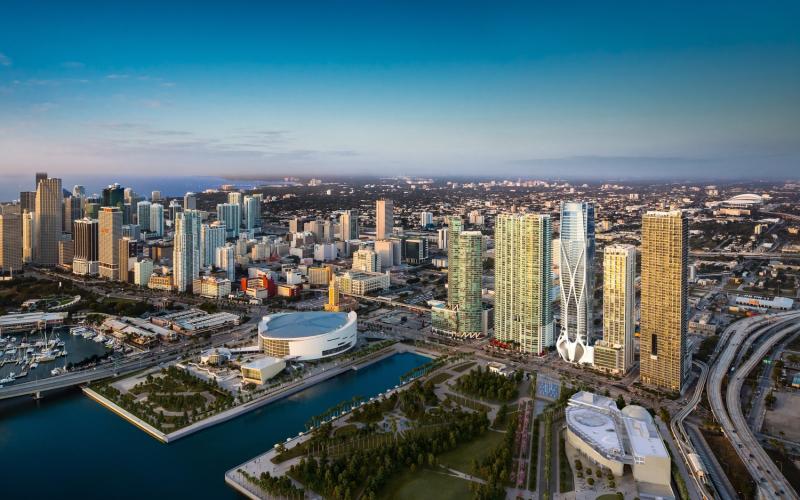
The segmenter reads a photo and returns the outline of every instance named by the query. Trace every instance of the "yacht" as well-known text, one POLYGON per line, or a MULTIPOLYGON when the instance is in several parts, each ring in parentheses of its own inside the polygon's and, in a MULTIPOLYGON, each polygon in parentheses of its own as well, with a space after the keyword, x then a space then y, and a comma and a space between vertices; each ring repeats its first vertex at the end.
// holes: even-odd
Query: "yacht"
POLYGON ((35 361, 30 364, 30 369, 34 369, 38 367, 38 362, 35 361))
POLYGON ((11 372, 8 376, 2 379, 0 379, 0 383, 4 383, 2 384, 13 382, 15 379, 15 373, 13 372, 11 372))

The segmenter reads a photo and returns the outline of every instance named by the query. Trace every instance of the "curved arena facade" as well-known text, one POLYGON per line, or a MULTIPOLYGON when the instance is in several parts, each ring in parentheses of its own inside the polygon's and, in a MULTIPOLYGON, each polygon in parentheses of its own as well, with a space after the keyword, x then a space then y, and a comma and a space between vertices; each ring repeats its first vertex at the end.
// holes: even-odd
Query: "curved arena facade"
POLYGON ((258 326, 258 336, 259 346, 267 355, 293 361, 312 361, 340 354, 354 347, 357 340, 357 316, 356 312, 344 313, 318 311, 318 312, 280 313, 263 317, 258 326))

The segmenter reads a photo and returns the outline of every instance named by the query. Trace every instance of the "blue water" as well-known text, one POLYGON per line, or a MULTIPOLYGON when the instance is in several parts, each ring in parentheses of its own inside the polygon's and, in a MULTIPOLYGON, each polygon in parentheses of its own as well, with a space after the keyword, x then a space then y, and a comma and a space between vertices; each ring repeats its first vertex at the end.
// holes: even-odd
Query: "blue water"
POLYGON ((303 430, 308 418, 356 395, 371 397, 397 384, 400 375, 427 362, 427 358, 412 353, 401 353, 361 370, 348 372, 295 395, 169 444, 161 443, 77 392, 46 398, 42 401, 18 400, 0 405, 0 498, 104 498, 127 499, 186 498, 201 499, 236 498, 237 494, 223 483, 225 471, 269 449, 276 443, 303 430))
MULTIPOLYGON (((142 176, 108 175, 97 174, 84 176, 74 175, 62 178, 62 186, 70 192, 75 184, 85 185, 87 195, 102 193, 102 189, 115 181, 124 187, 130 187, 138 194, 149 198, 152 190, 159 190, 164 197, 183 196, 187 191, 200 192, 206 189, 218 188, 223 184, 230 184, 242 189, 251 189, 257 186, 285 184, 282 180, 231 180, 221 177, 199 176, 173 177, 142 176)), ((0 186, 0 201, 11 201, 19 198, 20 191, 35 191, 35 177, 33 171, 27 175, 14 175, 4 176, 3 182, 0 186)))

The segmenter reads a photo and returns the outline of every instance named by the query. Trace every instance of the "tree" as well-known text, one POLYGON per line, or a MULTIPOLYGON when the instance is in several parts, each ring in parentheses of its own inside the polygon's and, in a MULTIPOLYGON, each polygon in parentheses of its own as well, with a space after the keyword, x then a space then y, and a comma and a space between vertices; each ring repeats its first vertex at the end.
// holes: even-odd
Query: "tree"
POLYGON ((617 397, 616 402, 616 404, 618 408, 620 410, 626 406, 625 400, 622 394, 621 394, 617 397))

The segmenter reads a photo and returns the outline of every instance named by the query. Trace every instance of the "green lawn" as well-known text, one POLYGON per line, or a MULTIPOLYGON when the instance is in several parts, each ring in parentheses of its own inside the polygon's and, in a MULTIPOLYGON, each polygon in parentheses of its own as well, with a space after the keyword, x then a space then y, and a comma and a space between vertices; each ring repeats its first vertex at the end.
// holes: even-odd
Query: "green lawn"
POLYGON ((621 497, 616 494, 604 494, 597 497, 596 496, 596 500, 618 500, 623 497, 621 497))
POLYGON ((465 371, 473 367, 478 363, 476 362, 467 362, 467 363, 457 366, 451 369, 453 370, 460 373, 465 371))
POLYGON ((471 474, 472 463, 474 459, 480 461, 499 445, 502 441, 505 433, 488 430, 485 434, 470 442, 459 445, 458 447, 437 457, 439 463, 453 469, 469 474, 471 474))
POLYGON ((468 481, 425 468, 412 473, 407 469, 391 478, 378 497, 390 500, 416 500, 424 498, 435 498, 439 500, 460 500, 472 497, 468 481))
POLYGON ((435 385, 436 385, 440 384, 447 380, 451 377, 451 374, 446 372, 441 372, 428 380, 435 385))

